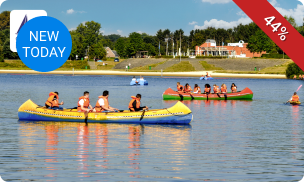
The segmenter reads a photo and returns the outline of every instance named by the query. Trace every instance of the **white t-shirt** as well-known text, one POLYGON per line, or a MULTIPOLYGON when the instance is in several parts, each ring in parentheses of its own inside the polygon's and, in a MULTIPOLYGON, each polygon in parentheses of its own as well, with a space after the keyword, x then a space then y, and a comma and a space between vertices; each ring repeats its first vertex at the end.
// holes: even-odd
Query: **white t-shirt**
POLYGON ((100 106, 104 106, 104 99, 102 98, 101 97, 98 101, 98 102, 100 106))
POLYGON ((84 104, 84 100, 82 98, 79 102, 79 105, 83 106, 84 104))
POLYGON ((136 78, 131 79, 134 81, 136 81, 136 78))

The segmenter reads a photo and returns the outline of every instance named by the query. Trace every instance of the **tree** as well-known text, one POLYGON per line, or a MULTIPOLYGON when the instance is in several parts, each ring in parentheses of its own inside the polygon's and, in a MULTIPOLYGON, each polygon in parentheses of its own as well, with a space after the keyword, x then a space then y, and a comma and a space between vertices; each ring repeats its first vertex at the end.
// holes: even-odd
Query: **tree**
POLYGON ((130 56, 135 56, 135 54, 139 51, 143 50, 143 41, 140 34, 135 32, 134 32, 129 35, 129 42, 130 40, 129 44, 126 45, 126 54, 130 56))
POLYGON ((275 43, 261 30, 259 30, 252 36, 251 36, 248 42, 247 48, 251 51, 249 52, 254 52, 252 53, 258 52, 260 53, 264 51, 269 52, 277 52, 277 47, 275 43))
POLYGON ((97 57, 95 58, 106 60, 106 51, 103 45, 103 43, 104 42, 100 41, 98 43, 91 46, 92 52, 90 49, 90 57, 97 57))
POLYGON ((97 43, 102 37, 100 37, 101 33, 100 34, 101 25, 99 23, 93 21, 87 22, 84 24, 80 23, 76 30, 77 33, 83 36, 83 40, 82 42, 84 47, 86 47, 97 43))
POLYGON ((120 56, 121 57, 125 57, 127 56, 125 52, 126 39, 124 38, 120 38, 116 41, 115 45, 115 49, 120 56))
POLYGON ((16 52, 12 52, 10 49, 10 38, 7 38, 5 42, 4 41, 3 49, 3 53, 4 59, 19 59, 19 57, 17 53, 16 52))
POLYGON ((294 75, 301 75, 299 74, 303 75, 304 73, 303 69, 302 71, 301 68, 294 63, 290 63, 289 65, 288 63, 288 66, 286 70, 286 77, 292 79, 294 75))
POLYGON ((0 15, 0 32, 1 30, 10 29, 10 11, 3 11, 0 15))

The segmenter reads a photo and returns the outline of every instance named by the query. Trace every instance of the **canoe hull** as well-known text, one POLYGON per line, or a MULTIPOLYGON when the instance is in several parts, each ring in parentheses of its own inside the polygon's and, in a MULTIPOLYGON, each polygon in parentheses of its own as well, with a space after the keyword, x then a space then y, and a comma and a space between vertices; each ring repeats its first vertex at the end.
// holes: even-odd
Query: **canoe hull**
POLYGON ((293 105, 300 105, 302 103, 300 101, 294 102, 295 101, 291 101, 290 104, 293 105))
MULTIPOLYGON (((100 113, 89 113, 87 121, 89 123, 125 123, 148 124, 170 124, 187 125, 193 120, 193 116, 191 110, 186 106, 180 102, 172 107, 167 109, 163 109, 146 111, 142 119, 142 112, 132 112, 126 111, 122 112, 100 113)), ((34 104, 30 99, 19 108, 18 113, 19 120, 24 121, 51 121, 78 122, 85 123, 85 116, 83 112, 72 111, 67 109, 62 111, 57 110, 53 110, 40 107, 34 104)))
POLYGON ((246 88, 240 92, 235 93, 219 94, 193 94, 179 93, 169 88, 163 94, 163 100, 181 100, 181 95, 184 101, 185 100, 193 100, 194 97, 194 100, 252 100, 253 96, 253 92, 248 88, 246 88), (226 98, 225 96, 226 94, 226 98))

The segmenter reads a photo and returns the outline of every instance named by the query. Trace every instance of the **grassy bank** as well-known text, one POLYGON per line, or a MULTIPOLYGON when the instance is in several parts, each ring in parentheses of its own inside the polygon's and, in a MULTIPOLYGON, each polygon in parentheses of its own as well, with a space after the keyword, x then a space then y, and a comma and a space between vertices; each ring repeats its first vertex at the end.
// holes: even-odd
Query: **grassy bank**
POLYGON ((126 59, 120 59, 120 62, 114 62, 114 59, 107 59, 107 61, 99 62, 95 62, 96 67, 97 65, 97 70, 110 70, 117 64, 125 60, 126 59), (102 64, 105 63, 105 65, 102 64))
POLYGON ((195 71, 195 69, 189 61, 181 61, 181 62, 170 67, 164 70, 164 71, 169 72, 182 72, 195 71))
POLYGON ((153 68, 157 67, 157 66, 165 63, 167 61, 164 61, 159 63, 147 65, 146 66, 138 67, 132 69, 129 71, 156 71, 158 70, 152 70, 153 68), (149 68, 150 66, 151 68, 151 70, 149 68))
POLYGON ((277 65, 272 67, 268 67, 260 70, 254 71, 242 71, 226 70, 220 70, 214 72, 216 73, 227 73, 244 74, 285 74, 287 67, 289 63, 293 63, 293 61, 291 60, 288 61, 280 65, 277 65))
POLYGON ((209 64, 205 61, 200 61, 200 64, 204 67, 206 71, 217 70, 223 70, 225 69, 218 67, 213 66, 215 65, 209 64))

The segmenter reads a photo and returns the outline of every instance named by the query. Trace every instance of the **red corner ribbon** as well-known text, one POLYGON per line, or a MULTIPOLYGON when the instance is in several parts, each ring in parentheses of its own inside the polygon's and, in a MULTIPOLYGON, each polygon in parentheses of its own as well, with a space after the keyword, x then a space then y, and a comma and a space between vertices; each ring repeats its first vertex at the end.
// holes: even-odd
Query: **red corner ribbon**
POLYGON ((267 0, 233 0, 261 29, 288 55, 303 71, 304 69, 304 58, 303 54, 304 40, 303 36, 276 10, 267 0), (272 23, 267 24, 265 17, 270 19, 266 19, 272 23), (268 17, 274 17, 276 18, 272 21, 272 18, 268 17), (273 30, 279 28, 275 32, 273 30), (288 32, 288 34, 285 33, 288 32))

